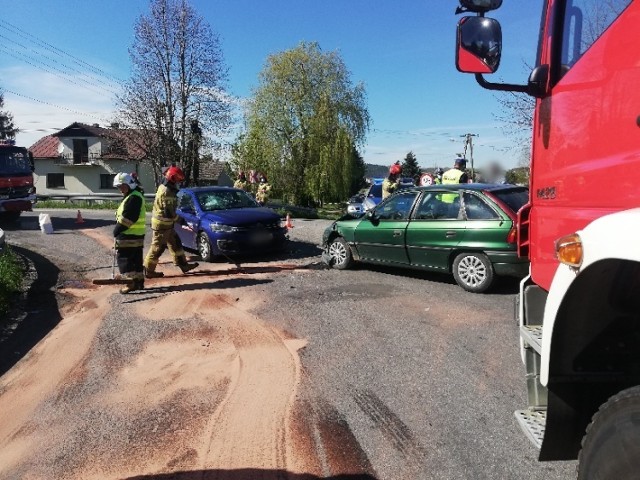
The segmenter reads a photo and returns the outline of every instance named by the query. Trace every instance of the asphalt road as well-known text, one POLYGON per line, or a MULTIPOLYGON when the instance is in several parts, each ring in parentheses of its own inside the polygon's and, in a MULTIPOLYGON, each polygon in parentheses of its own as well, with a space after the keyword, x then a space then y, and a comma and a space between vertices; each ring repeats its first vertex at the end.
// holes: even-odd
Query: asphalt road
MULTIPOLYGON (((341 472, 359 472, 377 480, 416 479, 566 479, 575 477, 575 462, 538 463, 537 452, 520 433, 512 413, 526 404, 525 382, 518 346, 518 331, 512 316, 517 283, 504 279, 489 293, 480 295, 462 291, 448 275, 361 266, 349 271, 327 270, 321 265, 319 244, 323 229, 331 222, 294 220, 291 249, 285 254, 260 261, 251 258, 243 264, 252 266, 297 265, 296 269, 273 268, 273 274, 251 283, 228 280, 226 286, 237 298, 261 298, 249 311, 262 323, 307 343, 300 351, 302 382, 296 398, 300 416, 315 438, 324 479, 336 474, 335 465, 341 466, 341 472)), ((50 261, 49 274, 59 276, 44 292, 77 282, 84 276, 108 276, 111 272, 111 253, 80 231, 92 230, 108 234, 113 224, 113 212, 82 211, 85 223, 75 224, 76 211, 50 211, 55 233, 47 236, 38 231, 37 212, 25 214, 19 226, 5 229, 7 241, 41 265, 50 261)), ((5 372, 28 353, 17 346, 0 358, 5 372)), ((31 348, 35 341, 21 343, 31 348)), ((36 341, 48 333, 39 332, 36 341)), ((56 329, 55 320, 47 328, 56 329)))

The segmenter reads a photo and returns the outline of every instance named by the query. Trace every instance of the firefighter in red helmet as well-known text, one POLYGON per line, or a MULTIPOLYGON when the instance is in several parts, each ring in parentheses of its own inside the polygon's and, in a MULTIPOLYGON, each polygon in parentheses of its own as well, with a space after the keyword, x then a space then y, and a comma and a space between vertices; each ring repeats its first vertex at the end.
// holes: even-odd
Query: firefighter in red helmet
POLYGON ((150 249, 146 256, 144 263, 144 270, 146 278, 156 278, 165 276, 162 272, 155 272, 160 257, 164 251, 168 247, 173 259, 174 264, 180 268, 184 274, 197 267, 199 263, 188 263, 182 244, 174 229, 174 224, 177 219, 177 193, 179 189, 179 184, 185 180, 185 176, 182 170, 176 166, 171 166, 164 173, 164 180, 157 190, 154 202, 151 222, 152 234, 152 240, 150 249))
POLYGON ((382 188, 382 198, 383 200, 389 196, 396 191, 400 183, 401 177, 402 168, 398 161, 394 164, 390 166, 388 177, 383 181, 382 188))

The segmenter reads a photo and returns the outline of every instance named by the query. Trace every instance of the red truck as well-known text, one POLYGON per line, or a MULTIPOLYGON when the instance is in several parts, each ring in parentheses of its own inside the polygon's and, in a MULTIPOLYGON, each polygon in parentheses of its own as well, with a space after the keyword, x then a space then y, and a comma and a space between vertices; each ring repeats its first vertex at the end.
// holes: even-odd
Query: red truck
POLYGON ((530 274, 521 284, 516 314, 519 325, 521 352, 525 366, 529 405, 516 413, 517 422, 540 449, 539 460, 578 459, 578 479, 615 479, 640 478, 640 88, 640 0, 542 0, 539 42, 534 67, 525 85, 490 82, 483 75, 496 72, 501 61, 502 37, 500 23, 485 14, 500 7, 503 0, 461 0, 456 13, 475 14, 463 16, 458 23, 456 64, 459 71, 475 74, 477 82, 486 89, 521 92, 535 97, 530 172, 530 201, 518 214, 518 242, 520 255, 530 258, 530 274))
POLYGON ((34 165, 32 153, 23 147, 16 147, 14 140, 0 140, 0 220, 16 221, 22 211, 32 211, 32 205, 36 202, 36 194, 33 176, 34 165))

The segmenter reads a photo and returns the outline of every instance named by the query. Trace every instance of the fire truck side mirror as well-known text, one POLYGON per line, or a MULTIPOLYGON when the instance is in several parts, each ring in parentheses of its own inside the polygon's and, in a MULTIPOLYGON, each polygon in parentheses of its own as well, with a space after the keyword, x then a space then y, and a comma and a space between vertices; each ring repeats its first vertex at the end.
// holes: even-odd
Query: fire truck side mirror
POLYGON ((484 13, 488 11, 498 9, 502 4, 503 0, 460 0, 460 4, 463 11, 469 11, 479 13, 484 13))
POLYGON ((501 57, 502 35, 500 23, 494 19, 485 17, 465 16, 459 20, 457 30, 456 67, 460 72, 481 74, 494 73, 498 69, 501 57))
POLYGON ((33 154, 31 151, 28 151, 28 156, 30 164, 31 171, 33 172, 35 169, 34 159, 33 154))
POLYGON ((528 83, 528 93, 537 98, 542 98, 546 96, 548 92, 549 76, 550 70, 548 64, 544 64, 536 67, 529 76, 528 83))

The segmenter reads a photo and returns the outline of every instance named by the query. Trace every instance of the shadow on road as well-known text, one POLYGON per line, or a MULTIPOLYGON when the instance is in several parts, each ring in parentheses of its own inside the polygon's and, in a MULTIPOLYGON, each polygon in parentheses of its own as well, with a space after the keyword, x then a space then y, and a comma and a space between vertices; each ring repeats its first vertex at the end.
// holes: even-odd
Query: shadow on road
POLYGON ((60 272, 59 268, 44 257, 32 251, 16 246, 12 246, 12 250, 27 263, 32 265, 31 269, 36 271, 29 273, 35 277, 25 298, 21 299, 8 319, 0 325, 0 375, 4 374, 23 357, 60 322, 61 318, 58 307, 55 291, 60 272), (18 312, 24 310, 23 314, 18 312))
POLYGON ((368 474, 341 474, 328 477, 319 477, 309 474, 300 474, 288 472, 283 470, 246 469, 230 470, 203 470, 187 472, 180 472, 152 475, 146 475, 130 477, 122 480, 318 480, 322 479, 327 480, 376 480, 376 478, 368 474))
MULTIPOLYGON (((95 219, 83 219, 82 223, 77 223, 76 218, 66 217, 60 217, 50 214, 50 217, 53 228, 53 235, 59 231, 64 231, 86 229, 90 229, 102 227, 109 225, 111 226, 115 225, 115 216, 113 220, 95 219)), ((39 219, 37 216, 24 216, 16 221, 10 222, 0 222, 0 227, 6 231, 21 231, 40 230, 39 219)))

